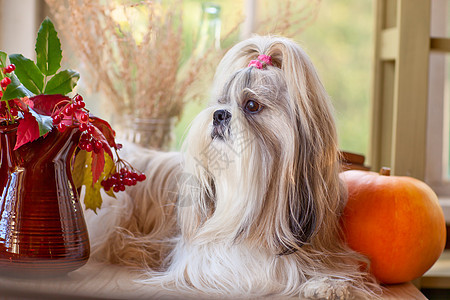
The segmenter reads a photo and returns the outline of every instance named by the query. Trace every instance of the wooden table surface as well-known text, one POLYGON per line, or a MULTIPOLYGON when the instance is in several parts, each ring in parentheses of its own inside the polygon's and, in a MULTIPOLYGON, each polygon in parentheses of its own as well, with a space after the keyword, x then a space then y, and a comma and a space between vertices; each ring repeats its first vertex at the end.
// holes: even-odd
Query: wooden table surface
MULTIPOLYGON (((0 277, 0 299, 101 299, 177 299, 187 299, 186 295, 182 295, 166 291, 161 288, 157 288, 135 282, 134 279, 138 278, 138 274, 127 268, 120 266, 103 264, 92 262, 88 262, 85 266, 65 276, 59 278, 35 279, 0 277)), ((383 299, 426 299, 414 285, 409 283, 398 285, 387 286, 383 299)), ((198 295, 195 299, 199 299, 198 295)))
MULTIPOLYGON (((426 272, 423 277, 417 280, 416 284, 421 287, 425 288, 438 289, 450 289, 450 249, 446 249, 442 254, 438 261, 433 265, 431 269, 426 272)), ((449 297, 450 300, 450 294, 449 297)))

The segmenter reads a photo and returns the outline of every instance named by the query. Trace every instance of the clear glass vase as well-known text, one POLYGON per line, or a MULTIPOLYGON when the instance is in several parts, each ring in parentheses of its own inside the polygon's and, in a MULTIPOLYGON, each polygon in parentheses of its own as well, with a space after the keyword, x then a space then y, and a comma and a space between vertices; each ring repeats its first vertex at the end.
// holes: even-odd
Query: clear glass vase
POLYGON ((146 148, 158 150, 170 150, 172 144, 174 140, 174 136, 175 118, 160 119, 154 118, 128 118, 127 126, 124 132, 125 139, 146 148))

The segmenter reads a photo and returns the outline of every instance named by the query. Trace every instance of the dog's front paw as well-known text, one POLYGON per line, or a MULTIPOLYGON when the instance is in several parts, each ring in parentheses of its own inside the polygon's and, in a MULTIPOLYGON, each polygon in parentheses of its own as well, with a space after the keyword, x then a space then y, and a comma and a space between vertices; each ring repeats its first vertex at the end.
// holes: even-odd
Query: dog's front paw
POLYGON ((321 299, 338 300, 351 299, 350 295, 349 286, 345 281, 324 277, 320 278, 314 278, 309 280, 302 285, 302 296, 307 299, 321 299))

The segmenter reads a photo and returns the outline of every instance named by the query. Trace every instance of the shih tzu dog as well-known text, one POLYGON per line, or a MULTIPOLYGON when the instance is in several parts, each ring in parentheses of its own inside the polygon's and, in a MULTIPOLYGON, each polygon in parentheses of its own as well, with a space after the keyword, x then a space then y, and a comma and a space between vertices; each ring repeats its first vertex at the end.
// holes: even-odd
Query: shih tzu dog
POLYGON ((258 297, 268 295, 296 295, 304 298, 337 299, 377 297, 380 289, 368 272, 368 260, 349 249, 343 240, 339 220, 345 204, 345 192, 338 178, 339 169, 336 130, 330 101, 309 58, 301 48, 291 40, 279 37, 255 37, 239 43, 229 50, 218 66, 213 86, 210 106, 200 113, 191 126, 182 153, 164 153, 136 148, 130 150, 126 157, 137 169, 145 170, 148 181, 116 199, 104 197, 104 206, 97 215, 87 216, 93 248, 93 256, 113 262, 139 267, 147 272, 145 282, 177 290, 219 297, 258 297))

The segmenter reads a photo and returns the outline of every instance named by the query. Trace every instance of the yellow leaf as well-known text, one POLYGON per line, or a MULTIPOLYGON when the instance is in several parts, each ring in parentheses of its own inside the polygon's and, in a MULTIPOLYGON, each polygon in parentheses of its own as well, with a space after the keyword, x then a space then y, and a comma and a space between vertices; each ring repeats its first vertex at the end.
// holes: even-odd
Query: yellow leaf
POLYGON ((115 173, 115 164, 111 156, 105 152, 104 151, 105 159, 105 163, 104 170, 100 177, 100 181, 104 179, 104 178, 108 178, 110 176, 115 173))
MULTIPOLYGON (((74 183, 77 188, 84 185, 86 189, 84 200, 85 205, 87 209, 92 209, 95 213, 97 208, 100 208, 102 204, 102 200, 100 190, 102 188, 101 183, 102 180, 108 177, 115 172, 115 165, 113 159, 109 155, 105 153, 105 164, 104 169, 97 182, 93 184, 93 178, 91 166, 92 162, 92 153, 82 150, 76 156, 73 168, 73 177, 74 183)), ((110 190, 105 192, 114 198, 114 193, 110 190)))
POLYGON ((86 207, 86 209, 92 209, 96 214, 96 209, 101 207, 102 203, 102 200, 100 192, 100 184, 95 184, 94 186, 90 185, 90 187, 86 186, 86 190, 84 202, 86 207))
POLYGON ((79 151, 76 155, 73 167, 72 175, 74 183, 76 188, 80 188, 83 184, 86 171, 87 167, 89 164, 89 162, 85 160, 88 160, 88 156, 86 151, 79 151))
POLYGON ((116 197, 112 189, 111 189, 107 191, 105 191, 107 195, 111 197, 116 198, 116 197))

